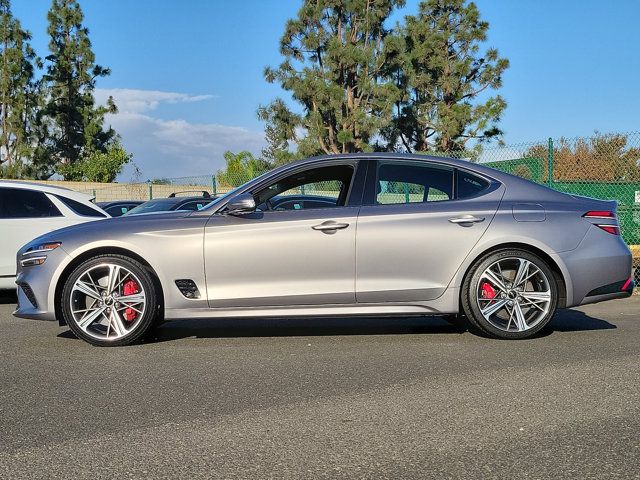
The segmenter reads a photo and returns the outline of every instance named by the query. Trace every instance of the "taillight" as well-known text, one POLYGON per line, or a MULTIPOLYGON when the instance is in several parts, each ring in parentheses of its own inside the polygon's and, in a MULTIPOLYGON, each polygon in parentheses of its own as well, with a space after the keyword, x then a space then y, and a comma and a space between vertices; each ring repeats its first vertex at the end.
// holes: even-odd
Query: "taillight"
POLYGON ((615 235, 620 235, 620 230, 618 226, 608 225, 595 225, 608 233, 615 235))
MULTIPOLYGON (((617 220, 617 214, 613 211, 587 211, 583 216, 584 218, 589 219, 597 220, 598 219, 617 220)), ((594 225, 608 233, 615 235, 620 235, 620 230, 618 224, 600 224, 594 223, 594 225)))
POLYGON ((600 218, 613 219, 617 218, 616 213, 612 211, 587 211, 583 216, 583 217, 588 218, 596 218, 594 219, 600 218))

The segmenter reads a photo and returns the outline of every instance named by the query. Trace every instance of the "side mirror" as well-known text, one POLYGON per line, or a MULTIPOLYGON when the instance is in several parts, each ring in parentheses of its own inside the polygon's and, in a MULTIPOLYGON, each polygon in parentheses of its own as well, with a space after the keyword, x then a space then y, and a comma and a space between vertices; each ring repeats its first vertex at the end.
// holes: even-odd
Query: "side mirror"
POLYGON ((244 193, 237 196, 230 200, 226 207, 226 213, 231 215, 235 215, 247 213, 250 213, 256 210, 256 205, 255 200, 252 194, 248 193, 244 193))

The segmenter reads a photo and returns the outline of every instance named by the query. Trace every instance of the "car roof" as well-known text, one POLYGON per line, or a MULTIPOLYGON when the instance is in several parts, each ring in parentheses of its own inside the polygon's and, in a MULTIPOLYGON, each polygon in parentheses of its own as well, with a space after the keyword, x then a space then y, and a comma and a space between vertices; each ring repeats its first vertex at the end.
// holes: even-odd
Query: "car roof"
POLYGON ((78 201, 84 202, 91 201, 95 196, 75 191, 67 188, 58 186, 33 182, 6 180, 0 180, 0 187, 9 188, 15 188, 38 191, 66 197, 78 201))

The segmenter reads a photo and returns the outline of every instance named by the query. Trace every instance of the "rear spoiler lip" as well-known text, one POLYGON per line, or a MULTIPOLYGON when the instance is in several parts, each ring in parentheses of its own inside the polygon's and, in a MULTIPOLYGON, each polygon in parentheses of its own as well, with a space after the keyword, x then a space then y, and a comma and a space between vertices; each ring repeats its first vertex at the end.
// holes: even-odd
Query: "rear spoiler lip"
POLYGON ((614 199, 601 199, 585 196, 583 196, 571 193, 570 196, 577 200, 584 201, 591 201, 595 204, 606 205, 611 208, 615 210, 618 205, 618 201, 614 199))

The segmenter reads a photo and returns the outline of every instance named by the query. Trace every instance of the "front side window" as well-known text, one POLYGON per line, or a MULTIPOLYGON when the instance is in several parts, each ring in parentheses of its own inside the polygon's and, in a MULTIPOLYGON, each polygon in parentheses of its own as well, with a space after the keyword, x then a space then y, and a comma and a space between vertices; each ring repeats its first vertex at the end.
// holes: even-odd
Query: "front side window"
POLYGON ((32 190, 8 188, 0 188, 0 218, 31 218, 60 217, 62 214, 43 192, 32 190))
POLYGON ((418 163, 400 162, 379 162, 376 183, 376 203, 381 205, 390 204, 396 204, 419 203, 449 200, 453 198, 454 169, 450 168, 418 163))
POLYGON ((347 199, 353 176, 354 168, 350 165, 334 165, 315 168, 290 175, 254 193, 258 210, 298 210, 312 208, 329 208, 347 205, 347 199))

